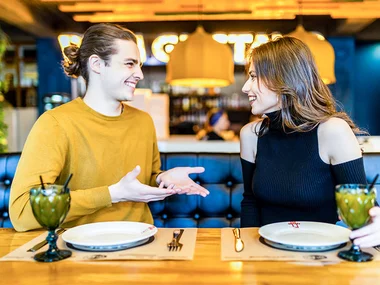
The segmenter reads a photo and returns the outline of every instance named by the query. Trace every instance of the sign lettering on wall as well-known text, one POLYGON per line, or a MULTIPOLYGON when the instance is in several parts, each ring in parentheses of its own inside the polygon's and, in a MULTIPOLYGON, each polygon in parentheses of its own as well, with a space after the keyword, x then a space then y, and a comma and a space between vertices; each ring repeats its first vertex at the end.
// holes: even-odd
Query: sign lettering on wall
MULTIPOLYGON (((245 55, 247 47, 253 48, 258 46, 263 43, 267 42, 269 39, 281 36, 279 33, 273 33, 269 35, 262 33, 256 33, 255 35, 242 33, 242 34, 233 33, 229 34, 219 33, 212 34, 213 39, 223 44, 229 44, 233 45, 234 61, 238 64, 243 64, 245 61, 245 55)), ((188 34, 161 34, 152 41, 151 49, 154 60, 150 60, 150 65, 166 63, 169 61, 169 54, 175 47, 178 42, 187 40, 188 34)), ((80 44, 82 36, 77 34, 72 35, 70 34, 63 34, 58 37, 62 49, 71 43, 80 44)), ((137 34, 137 44, 140 51, 141 61, 144 63, 148 61, 144 37, 142 34, 137 34)))

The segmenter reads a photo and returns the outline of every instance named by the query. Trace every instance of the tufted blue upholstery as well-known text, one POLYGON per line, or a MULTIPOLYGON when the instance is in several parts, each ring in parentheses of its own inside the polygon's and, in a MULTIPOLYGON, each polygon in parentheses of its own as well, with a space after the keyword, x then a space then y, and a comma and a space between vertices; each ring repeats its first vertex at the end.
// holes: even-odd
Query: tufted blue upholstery
MULTIPOLYGON (((205 173, 191 175, 192 179, 199 183, 210 191, 210 196, 203 198, 198 196, 176 195, 168 198, 163 201, 152 202, 149 204, 154 218, 155 225, 159 227, 204 227, 209 228, 218 227, 238 227, 240 223, 240 203, 242 199, 243 187, 239 154, 217 154, 195 153, 190 154, 166 153, 161 153, 162 169, 164 170, 179 166, 202 166, 206 168, 205 173)), ((21 153, 0 154, 0 227, 12 227, 8 213, 8 207, 10 188, 21 153)), ((372 181, 376 174, 380 172, 380 153, 366 153, 364 156, 364 163, 368 180, 372 181)), ((380 189, 380 179, 377 183, 377 188, 380 189)))
POLYGON ((7 154, 1 154, 0 157, 0 227, 12 228, 13 227, 10 220, 8 211, 10 190, 11 185, 17 166, 20 157, 20 153, 9 153, 7 154))
POLYGON ((164 170, 179 166, 203 166, 207 170, 203 173, 190 175, 192 179, 210 191, 210 195, 205 198, 197 196, 177 195, 169 197, 163 201, 151 202, 150 207, 155 221, 155 225, 159 227, 197 227, 214 228, 222 227, 239 226, 240 222, 240 203, 242 198, 243 188, 240 162, 238 154, 171 154, 161 154, 162 166, 164 170))

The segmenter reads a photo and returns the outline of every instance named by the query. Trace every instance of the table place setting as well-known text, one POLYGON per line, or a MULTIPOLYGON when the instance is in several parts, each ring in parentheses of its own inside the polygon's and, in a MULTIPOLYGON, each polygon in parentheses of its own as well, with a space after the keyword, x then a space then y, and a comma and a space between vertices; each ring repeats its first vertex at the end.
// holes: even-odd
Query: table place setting
POLYGON ((332 224, 308 221, 293 221, 279 222, 265 225, 260 228, 247 228, 239 229, 223 228, 221 234, 221 260, 236 260, 243 261, 254 260, 306 262, 317 262, 321 264, 337 263, 343 260, 354 262, 369 262, 373 260, 380 260, 379 246, 362 250, 358 245, 354 245, 349 237, 352 230, 358 229, 368 224, 370 220, 369 210, 376 205, 376 190, 374 186, 379 175, 378 174, 370 185, 362 184, 341 184, 335 186, 335 194, 337 205, 337 211, 339 216, 348 228, 332 224))
MULTIPOLYGON (((239 229, 225 228, 221 229, 221 259, 224 261, 278 261, 301 262, 309 263, 313 262, 325 264, 343 262, 338 256, 339 251, 350 249, 351 245, 349 238, 350 230, 336 225, 323 223, 311 222, 301 222, 291 221, 271 224, 258 228, 243 228, 239 229)), ((364 251, 373 255, 373 260, 380 260, 380 253, 373 248, 365 248, 364 251)))
POLYGON ((158 229, 153 225, 140 222, 124 221, 118 221, 100 222, 81 225, 68 229, 59 228, 65 219, 70 208, 71 198, 68 186, 73 174, 69 175, 64 185, 45 184, 41 175, 40 178, 41 185, 30 189, 30 202, 34 216, 38 222, 48 233, 44 233, 3 257, 0 261, 28 261, 53 262, 66 259, 73 261, 114 260, 193 260, 197 233, 197 228, 187 229, 174 229, 166 228, 158 229))
MULTIPOLYGON (((84 225, 69 229, 59 236, 57 243, 57 247, 61 250, 69 250, 73 254, 65 261, 125 260, 193 260, 197 233, 197 228, 176 229, 170 228, 157 228, 152 225, 134 222, 104 222, 84 225)), ((0 261, 35 261, 33 256, 47 249, 46 245, 34 252, 29 250, 46 238, 46 231, 44 233, 18 248, 0 259, 0 261)))

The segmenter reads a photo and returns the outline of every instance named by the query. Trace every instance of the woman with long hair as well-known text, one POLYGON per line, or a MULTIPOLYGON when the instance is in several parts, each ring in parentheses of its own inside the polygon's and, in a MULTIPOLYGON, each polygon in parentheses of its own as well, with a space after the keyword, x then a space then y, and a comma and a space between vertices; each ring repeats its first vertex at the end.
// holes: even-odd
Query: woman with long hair
MULTIPOLYGON (((241 129, 241 156, 244 184, 244 192, 241 207, 241 227, 260 226, 281 221, 309 221, 334 223, 338 221, 335 191, 336 184, 353 183, 367 183, 361 150, 355 135, 361 133, 346 113, 337 110, 335 101, 328 87, 323 83, 310 50, 302 41, 291 37, 284 37, 269 42, 251 50, 249 57, 248 79, 242 89, 248 96, 252 114, 265 114, 261 120, 250 123, 241 129)), ((370 210, 372 224, 351 233, 351 238, 356 238, 355 243, 363 247, 377 245, 380 240, 380 207, 375 207, 370 210)))

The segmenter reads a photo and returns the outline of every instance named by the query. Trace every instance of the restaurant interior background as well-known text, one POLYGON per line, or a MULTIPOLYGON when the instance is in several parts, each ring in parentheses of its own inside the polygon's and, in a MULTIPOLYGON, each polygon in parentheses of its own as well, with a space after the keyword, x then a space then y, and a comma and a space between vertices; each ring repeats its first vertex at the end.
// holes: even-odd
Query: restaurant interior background
MULTIPOLYGON (((316 32, 325 37, 334 49, 336 82, 329 85, 335 97, 360 127, 368 130, 371 135, 380 135, 379 109, 380 105, 380 0, 260 0, 254 1, 192 0, 0 0, 0 28, 10 39, 3 60, 0 80, 12 82, 10 90, 5 96, 8 106, 5 120, 9 127, 8 134, 9 151, 21 151, 27 135, 36 118, 47 109, 68 101, 83 93, 83 82, 74 81, 65 76, 60 65, 63 56, 56 36, 67 33, 82 34, 92 24, 98 22, 111 22, 121 24, 135 32, 143 39, 146 55, 146 61, 143 66, 144 80, 139 83, 138 88, 151 90, 151 93, 168 94, 168 122, 171 134, 190 133, 193 125, 201 125, 205 118, 206 111, 212 107, 222 107, 228 111, 233 128, 237 133, 242 124, 248 122, 250 114, 248 100, 241 90, 246 78, 244 62, 234 62, 234 83, 224 88, 184 88, 172 87, 166 83, 166 63, 160 61, 153 55, 153 46, 161 35, 171 35, 192 34, 200 24, 207 33, 214 34, 236 35, 245 34, 252 35, 253 42, 259 35, 277 33, 285 35, 295 30, 298 24, 302 24, 305 30, 316 32)), ((236 44, 231 42, 227 45, 236 52, 236 44)), ((192 64, 200 64, 195 57, 192 64)), ((161 44, 161 49, 165 50, 165 46, 161 44)), ((245 43, 245 48, 252 43, 245 43)))

